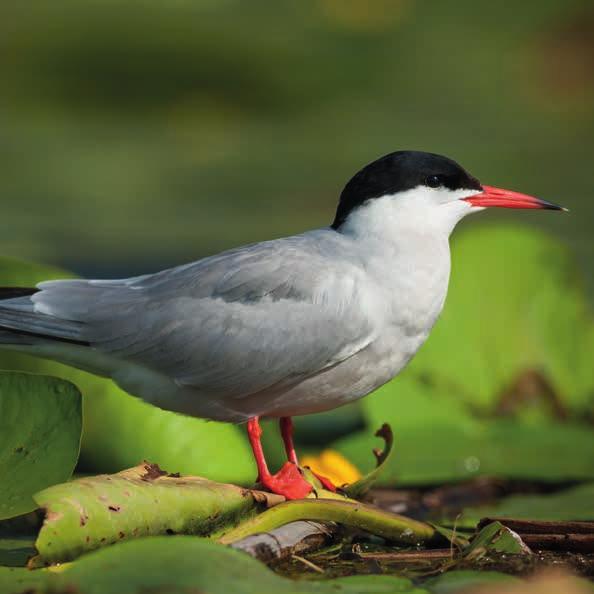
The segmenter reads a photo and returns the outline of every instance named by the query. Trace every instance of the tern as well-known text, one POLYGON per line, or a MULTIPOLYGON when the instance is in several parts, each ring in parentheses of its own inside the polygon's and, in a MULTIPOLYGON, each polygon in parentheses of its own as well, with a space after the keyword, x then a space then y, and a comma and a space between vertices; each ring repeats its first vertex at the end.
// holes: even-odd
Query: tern
MULTIPOLYGON (((445 303, 450 271, 449 235, 462 217, 489 207, 566 210, 559 206, 525 194, 484 185, 450 158, 426 152, 397 151, 375 160, 356 173, 343 189, 332 225, 297 235, 240 247, 153 274, 118 280, 50 280, 31 288, 0 288, 0 345, 64 363, 113 380, 127 392, 165 409, 212 420, 246 424, 260 483, 266 489, 290 499, 305 497, 313 487, 302 476, 292 438, 292 416, 325 411, 357 400, 394 378, 407 364, 427 338, 445 303), (278 418, 288 460, 275 475, 269 471, 260 440, 262 418, 278 418)), ((320 476, 327 489, 334 485, 320 476)))

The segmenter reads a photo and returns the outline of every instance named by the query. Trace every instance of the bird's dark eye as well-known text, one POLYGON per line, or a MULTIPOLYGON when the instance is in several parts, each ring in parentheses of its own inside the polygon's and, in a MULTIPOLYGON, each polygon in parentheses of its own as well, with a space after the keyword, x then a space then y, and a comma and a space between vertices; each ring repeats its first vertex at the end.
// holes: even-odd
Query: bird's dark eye
POLYGON ((437 188, 443 185, 443 180, 441 176, 437 175, 429 175, 425 180, 425 185, 426 185, 431 188, 437 188))

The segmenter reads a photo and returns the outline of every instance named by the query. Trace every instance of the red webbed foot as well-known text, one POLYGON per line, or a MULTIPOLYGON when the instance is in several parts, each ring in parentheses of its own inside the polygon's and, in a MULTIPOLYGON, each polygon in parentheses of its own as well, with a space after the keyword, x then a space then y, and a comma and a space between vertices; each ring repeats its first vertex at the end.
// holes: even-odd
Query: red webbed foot
POLYGON ((314 476, 319 480, 323 487, 325 489, 332 492, 337 492, 337 488, 332 481, 328 478, 315 472, 311 471, 314 476))
POLYGON ((313 488, 311 484, 305 480, 298 468, 293 462, 286 462, 280 470, 274 475, 269 474, 259 477, 259 481, 265 489, 273 493, 281 495, 290 500, 300 499, 304 498, 311 492, 313 488))

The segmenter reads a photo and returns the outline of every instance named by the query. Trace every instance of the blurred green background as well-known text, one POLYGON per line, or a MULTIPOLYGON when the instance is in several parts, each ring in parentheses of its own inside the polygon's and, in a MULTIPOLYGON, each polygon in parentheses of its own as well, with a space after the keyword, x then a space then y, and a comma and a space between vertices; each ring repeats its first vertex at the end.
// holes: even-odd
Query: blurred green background
MULTIPOLYGON (((400 455, 386 480, 419 484, 474 476, 476 472, 555 480, 594 478, 594 371, 594 323, 583 286, 594 296, 594 199, 591 180, 594 155, 594 6, 590 1, 556 0, 522 3, 420 0, 187 1, 55 0, 50 3, 3 3, 0 18, 0 175, 3 208, 0 254, 65 268, 83 276, 114 277, 154 271, 240 244, 285 235, 330 223, 341 187, 358 168, 384 153, 400 149, 426 150, 450 155, 486 183, 534 194, 568 207, 572 213, 497 211, 466 219, 455 234, 452 288, 442 321, 410 370, 358 406, 300 420, 301 445, 317 447, 351 433, 334 445, 363 468, 371 464, 372 428, 387 419, 395 426, 400 455), (522 396, 511 412, 505 408, 507 392, 522 396), (521 228, 540 228, 557 241, 521 228)), ((87 471, 113 471, 148 457, 169 469, 250 483, 255 473, 240 429, 167 414, 127 397, 108 383, 56 365, 2 356, 1 368, 24 368, 67 377, 80 386, 86 398, 82 466, 87 471)), ((1 261, 2 284, 29 284, 64 272, 1 261)))
POLYGON ((330 223, 341 187, 358 168, 383 153, 407 147, 451 155, 484 182, 540 195, 571 208, 572 216, 545 216, 541 213, 489 213, 464 224, 486 224, 498 217, 548 227, 574 249, 591 278, 594 274, 592 232, 594 212, 591 174, 594 157, 594 8, 588 0, 542 0, 524 3, 420 0, 304 0, 299 2, 216 0, 154 2, 56 0, 46 3, 3 3, 0 21, 0 176, 3 201, 0 253, 64 266, 86 276, 117 276, 152 271, 242 243, 289 234, 330 223))

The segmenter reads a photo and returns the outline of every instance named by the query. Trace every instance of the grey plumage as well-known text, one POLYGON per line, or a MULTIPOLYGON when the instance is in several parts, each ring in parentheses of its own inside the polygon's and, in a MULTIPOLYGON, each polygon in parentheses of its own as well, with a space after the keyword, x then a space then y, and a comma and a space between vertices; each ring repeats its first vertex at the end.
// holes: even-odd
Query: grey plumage
POLYGON ((345 260, 339 268, 327 256, 343 248, 344 238, 332 230, 320 230, 298 236, 247 246, 151 275, 113 281, 87 280, 42 281, 36 294, 0 302, 0 325, 5 331, 0 340, 13 342, 6 328, 31 333, 29 344, 40 347, 56 338, 89 343, 90 347, 75 347, 104 354, 98 367, 88 363, 93 357, 80 354, 81 362, 73 359, 74 347, 55 351, 54 358, 109 376, 119 375, 115 361, 125 361, 171 379, 180 389, 189 388, 206 401, 240 400, 267 390, 290 386, 344 360, 366 346, 371 339, 372 327, 368 320, 357 311, 358 267, 345 260))

